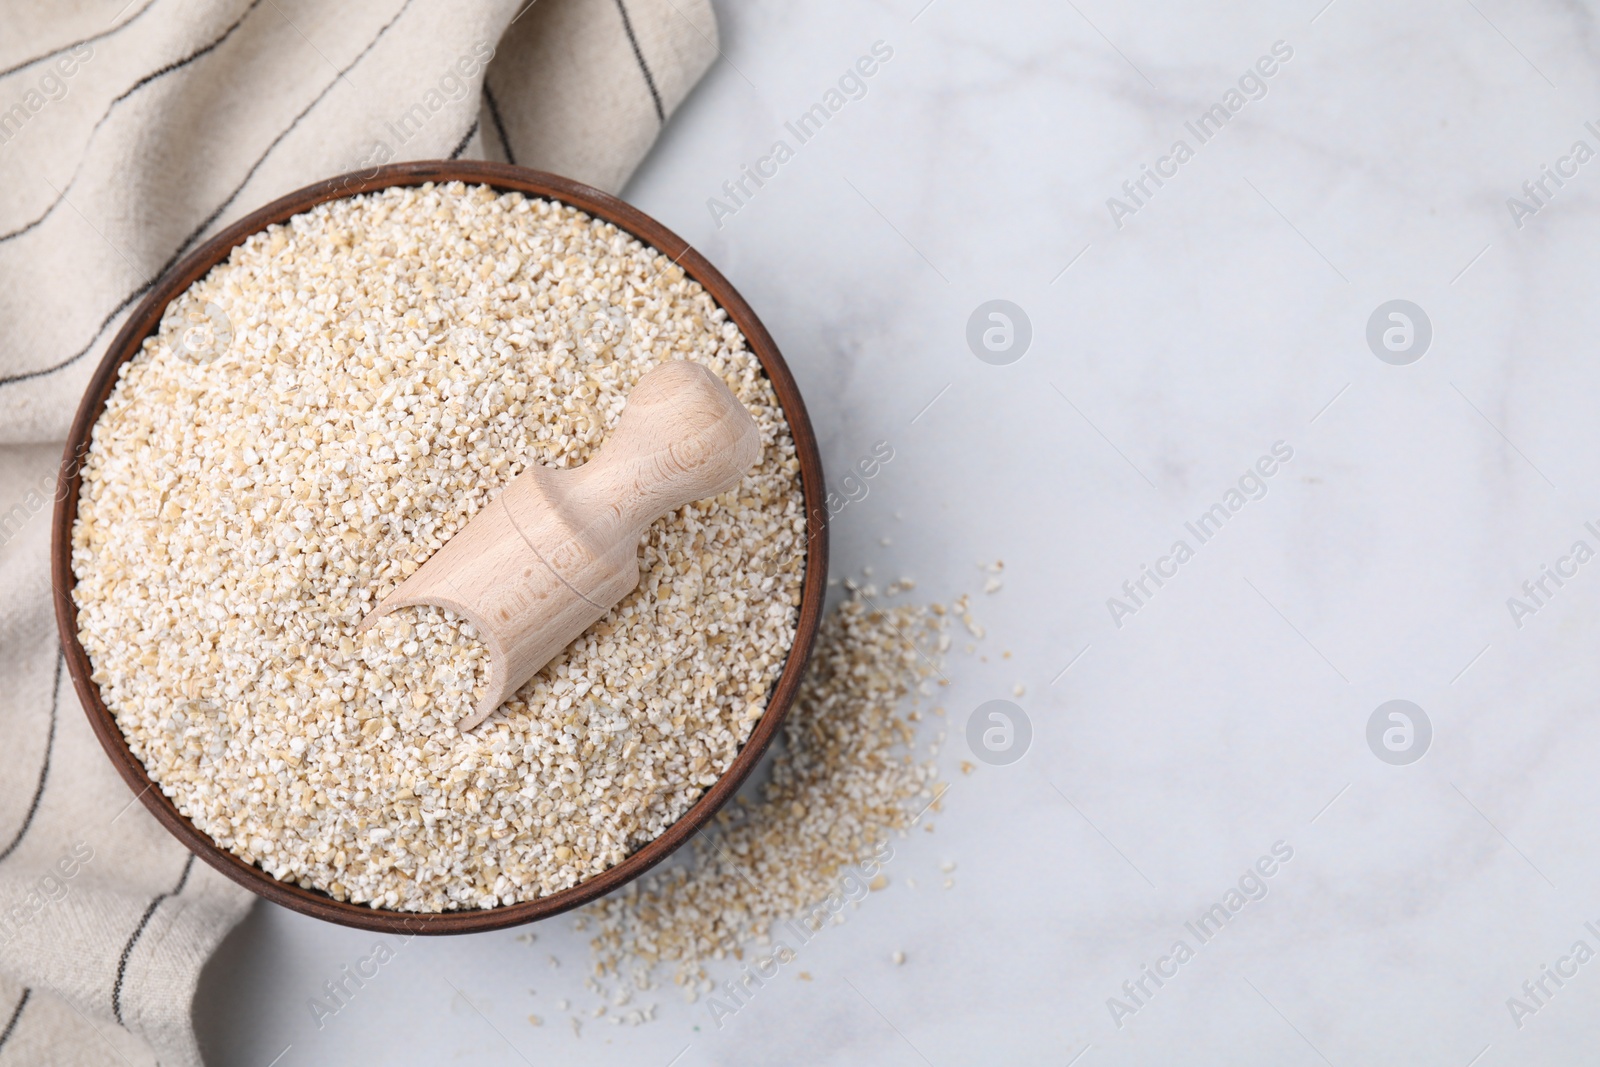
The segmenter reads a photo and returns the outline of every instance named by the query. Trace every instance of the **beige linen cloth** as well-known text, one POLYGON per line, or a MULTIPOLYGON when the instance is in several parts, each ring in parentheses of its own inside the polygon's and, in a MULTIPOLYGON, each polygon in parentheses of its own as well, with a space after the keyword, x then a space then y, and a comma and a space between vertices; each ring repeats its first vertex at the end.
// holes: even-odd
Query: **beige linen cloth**
POLYGON ((284 193, 328 176, 392 160, 469 157, 503 160, 556 172, 615 192, 717 53, 715 21, 707 0, 377 0, 345 5, 305 0, 3 0, 0 4, 0 1064, 199 1064, 190 1013, 200 967, 254 898, 193 857, 158 825, 111 767, 83 717, 59 652, 48 566, 52 496, 64 437, 89 377, 121 323, 163 270, 221 227, 284 193))

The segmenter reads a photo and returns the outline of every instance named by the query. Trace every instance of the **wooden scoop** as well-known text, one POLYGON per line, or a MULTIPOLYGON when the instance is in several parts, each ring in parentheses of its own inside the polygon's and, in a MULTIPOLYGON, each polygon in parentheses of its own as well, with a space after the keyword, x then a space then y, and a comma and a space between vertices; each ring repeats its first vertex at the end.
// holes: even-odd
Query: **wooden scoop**
POLYGON ((614 432, 596 456, 579 468, 562 470, 534 464, 507 484, 499 495, 362 620, 361 631, 395 608, 424 604, 445 607, 471 622, 491 655, 487 683, 475 710, 457 724, 464 731, 482 722, 555 656, 639 584, 638 541, 646 527, 668 511, 733 488, 761 454, 759 431, 749 413, 714 372, 692 361, 672 361, 650 370, 636 384, 614 432))

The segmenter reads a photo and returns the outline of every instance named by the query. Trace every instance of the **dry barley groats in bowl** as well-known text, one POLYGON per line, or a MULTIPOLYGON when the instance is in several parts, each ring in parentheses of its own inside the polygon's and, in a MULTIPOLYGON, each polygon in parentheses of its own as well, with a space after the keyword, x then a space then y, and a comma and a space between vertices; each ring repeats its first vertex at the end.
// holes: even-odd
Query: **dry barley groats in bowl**
POLYGON ((762 712, 795 639, 806 560, 806 520, 796 445, 772 384, 737 327, 700 284, 624 230, 559 202, 460 183, 397 186, 325 202, 253 235, 167 306, 159 327, 121 369, 90 435, 70 545, 78 635, 100 694, 129 748, 180 813, 223 848, 279 879, 344 900, 407 913, 485 908, 534 900, 572 887, 621 862, 681 818, 732 763, 762 712), (481 726, 464 735, 454 727, 482 680, 483 650, 467 625, 440 609, 408 609, 357 635, 362 617, 529 463, 574 467, 598 450, 643 372, 672 358, 709 366, 747 407, 762 432, 763 455, 737 488, 659 519, 640 543, 641 585, 481 726))

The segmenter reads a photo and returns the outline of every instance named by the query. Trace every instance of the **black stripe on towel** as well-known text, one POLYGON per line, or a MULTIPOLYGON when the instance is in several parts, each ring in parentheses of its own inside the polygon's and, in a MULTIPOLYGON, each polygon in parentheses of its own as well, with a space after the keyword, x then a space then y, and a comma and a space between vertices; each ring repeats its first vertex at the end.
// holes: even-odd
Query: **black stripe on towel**
POLYGON ((493 123, 503 148, 507 163, 515 165, 516 161, 497 102, 489 86, 486 78, 483 85, 483 95, 493 123))
POLYGON ((177 885, 169 892, 158 894, 151 901, 123 949, 119 959, 112 995, 112 1006, 115 1019, 120 1024, 126 1026, 122 1011, 122 992, 131 955, 156 911, 164 901, 181 893, 189 877, 195 862, 195 855, 189 854, 177 885))
POLYGON ((473 136, 479 131, 480 122, 476 118, 461 140, 452 151, 448 158, 453 160, 459 158, 465 151, 473 136))
POLYGON ((25 988, 3 1031, 0 1031, 0 1049, 2 1049, 13 1035, 24 1010, 30 999, 32 992, 31 988, 25 988))
POLYGON ((4 862, 20 845, 30 828, 39 809, 49 773, 58 716, 60 690, 64 658, 58 650, 53 691, 50 722, 45 753, 36 788, 30 805, 23 821, 15 836, 0 854, 0 863, 4 862))
POLYGON ((659 121, 664 124, 665 119, 663 105, 653 77, 634 32, 624 0, 616 0, 616 5, 620 13, 626 34, 646 83, 659 121))
POLYGON ((0 72, 1 79, 21 70, 73 49, 99 41, 118 32, 135 21, 153 6, 155 0, 148 0, 142 9, 130 18, 102 32, 23 61, 0 72))

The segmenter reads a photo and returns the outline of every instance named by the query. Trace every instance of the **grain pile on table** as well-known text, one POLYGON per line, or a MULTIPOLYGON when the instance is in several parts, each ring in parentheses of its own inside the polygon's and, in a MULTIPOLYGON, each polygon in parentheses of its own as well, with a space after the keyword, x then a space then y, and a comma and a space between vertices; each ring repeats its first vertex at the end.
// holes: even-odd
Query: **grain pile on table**
MULTIPOLYGON (((824 620, 805 680, 784 724, 783 739, 758 803, 734 805, 717 816, 718 829, 696 838, 693 862, 655 870, 590 906, 587 915, 599 928, 592 942, 596 975, 589 985, 605 999, 609 1019, 636 1023, 651 1017, 652 1008, 631 1008, 636 992, 654 988, 665 970, 691 1001, 714 988, 704 963, 731 955, 742 958, 747 946, 783 965, 801 945, 786 921, 795 919, 811 931, 839 909, 826 905, 852 893, 841 879, 879 851, 883 843, 937 806, 943 792, 933 761, 919 762, 914 751, 919 700, 936 693, 949 640, 944 606, 879 606, 854 593, 824 620)), ((870 888, 881 888, 887 877, 878 873, 870 888)))
POLYGON ((460 184, 394 189, 324 204, 249 239, 168 308, 159 330, 125 367, 94 430, 72 543, 81 638, 107 706, 154 781, 204 833, 274 877, 375 906, 417 911, 496 906, 561 891, 617 863, 676 821, 731 762, 761 713, 794 639, 805 561, 805 521, 795 448, 772 386, 725 312, 665 257, 612 226, 564 205, 460 184), (530 462, 574 467, 599 449, 638 377, 657 363, 685 357, 711 367, 750 411, 762 433, 763 457, 735 490, 663 517, 641 539, 641 585, 470 735, 453 728, 482 680, 484 651, 465 624, 438 608, 406 609, 357 637, 358 622, 530 462))

